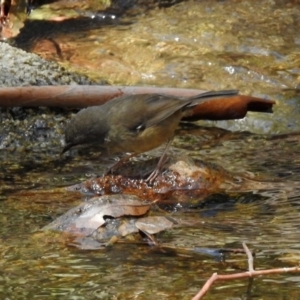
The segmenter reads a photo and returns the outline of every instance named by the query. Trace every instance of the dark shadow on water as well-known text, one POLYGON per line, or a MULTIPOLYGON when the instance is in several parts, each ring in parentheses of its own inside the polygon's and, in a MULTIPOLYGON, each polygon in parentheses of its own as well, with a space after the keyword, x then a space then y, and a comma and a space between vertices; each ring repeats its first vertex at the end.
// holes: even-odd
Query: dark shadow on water
MULTIPOLYGON (((60 55, 59 45, 56 44, 54 39, 58 35, 78 35, 91 30, 109 26, 124 26, 129 25, 135 22, 135 17, 139 15, 155 8, 160 8, 172 6, 183 1, 184 0, 176 0, 154 1, 147 2, 130 0, 128 1, 112 1, 112 6, 102 11, 78 11, 78 17, 68 19, 61 21, 39 20, 33 20, 27 19, 17 36, 11 40, 12 44, 27 51, 30 51, 31 45, 40 39, 47 39, 52 42, 57 50, 57 54, 60 55)), ((42 5, 54 2, 53 0, 30 0, 27 9, 29 13, 33 9, 42 5)))
POLYGON ((129 24, 120 22, 118 18, 114 19, 110 18, 101 19, 97 18, 92 19, 88 17, 80 17, 73 19, 68 19, 60 22, 40 20, 26 20, 24 26, 20 31, 19 35, 13 39, 13 45, 20 48, 29 51, 32 43, 40 39, 51 39, 55 38, 59 34, 80 34, 80 33, 105 26, 121 24, 124 25, 129 24))

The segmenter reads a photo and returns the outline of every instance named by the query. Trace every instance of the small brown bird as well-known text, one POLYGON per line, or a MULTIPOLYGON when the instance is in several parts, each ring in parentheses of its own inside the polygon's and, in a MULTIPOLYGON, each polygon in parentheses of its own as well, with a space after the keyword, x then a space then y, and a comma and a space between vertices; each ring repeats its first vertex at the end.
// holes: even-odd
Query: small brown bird
POLYGON ((121 153, 132 153, 130 157, 153 149, 168 141, 167 145, 159 161, 157 166, 146 180, 151 183, 159 173, 163 163, 165 155, 172 140, 175 131, 181 119, 192 113, 192 108, 202 102, 215 98, 239 94, 236 90, 217 91, 213 91, 204 93, 184 99, 178 97, 156 94, 141 94, 122 96, 111 100, 102 105, 90 107, 81 110, 72 118, 65 131, 65 138, 66 144, 62 152, 62 154, 74 146, 84 145, 97 146, 102 150, 109 155, 115 155, 121 153))

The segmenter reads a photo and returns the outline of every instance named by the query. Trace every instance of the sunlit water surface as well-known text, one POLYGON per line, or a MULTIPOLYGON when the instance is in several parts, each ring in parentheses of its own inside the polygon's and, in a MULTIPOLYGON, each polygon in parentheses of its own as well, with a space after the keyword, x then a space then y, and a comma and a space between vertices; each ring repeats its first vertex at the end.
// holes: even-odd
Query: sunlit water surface
MULTIPOLYGON (((230 172, 258 181, 257 189, 218 193, 192 209, 173 212, 173 216, 187 220, 199 220, 196 226, 175 229, 158 237, 162 244, 169 245, 171 250, 163 252, 144 244, 117 244, 108 249, 89 251, 67 246, 62 237, 38 232, 41 228, 85 198, 55 188, 85 180, 88 172, 103 172, 103 167, 87 157, 74 157, 61 164, 58 156, 61 149, 37 149, 31 153, 1 151, 1 200, 0 204, 1 240, 0 297, 4 299, 190 299, 213 272, 225 274, 247 270, 247 258, 242 255, 230 255, 223 261, 218 257, 195 251, 195 247, 214 249, 227 248, 240 248, 243 241, 257 253, 255 264, 257 268, 272 268, 298 265, 300 255, 299 214, 300 205, 299 182, 300 178, 299 133, 273 136, 277 132, 290 132, 299 130, 299 98, 296 91, 282 91, 299 86, 299 6, 293 1, 188 1, 169 8, 151 10, 144 14, 132 17, 134 21, 124 24, 129 18, 87 30, 53 30, 51 37, 60 47, 62 56, 55 51, 44 51, 38 48, 39 43, 23 43, 23 47, 99 78, 105 78, 112 84, 141 84, 209 89, 238 88, 243 92, 278 99, 274 115, 264 116, 253 114, 245 120, 219 123, 223 127, 236 130, 249 130, 266 134, 260 135, 193 126, 182 126, 174 142, 174 147, 187 150, 191 156, 221 166, 230 172)), ((205 299, 300 299, 299 274, 285 274, 256 278, 247 297, 248 280, 217 283, 205 299)))

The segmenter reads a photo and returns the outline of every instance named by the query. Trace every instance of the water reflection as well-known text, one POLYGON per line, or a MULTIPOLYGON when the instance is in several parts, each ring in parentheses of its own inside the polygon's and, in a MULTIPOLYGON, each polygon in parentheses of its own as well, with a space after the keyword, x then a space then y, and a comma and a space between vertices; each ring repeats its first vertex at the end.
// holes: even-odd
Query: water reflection
MULTIPOLYGON (((66 245, 66 240, 61 233, 51 235, 38 232, 41 227, 82 200, 82 196, 65 193, 48 188, 54 185, 53 180, 69 182, 68 176, 77 182, 83 179, 83 174, 74 178, 73 170, 79 164, 96 168, 93 160, 68 161, 66 165, 59 165, 51 171, 55 177, 49 178, 49 170, 34 168, 26 168, 26 160, 33 158, 13 157, 23 161, 19 164, 6 164, 6 175, 0 179, 11 191, 2 191, 5 201, 1 201, 1 234, 3 297, 30 297, 34 294, 38 297, 58 297, 82 299, 87 296, 111 299, 117 294, 123 299, 130 299, 134 294, 142 299, 154 299, 153 294, 160 294, 162 299, 190 298, 205 278, 209 277, 213 269, 226 273, 226 269, 238 270, 246 268, 245 256, 233 255, 226 256, 226 262, 221 262, 220 258, 199 252, 198 248, 216 249, 225 247, 240 248, 243 240, 257 252, 257 266, 266 268, 296 264, 300 256, 298 218, 300 209, 299 176, 299 168, 295 162, 298 140, 300 135, 296 134, 268 137, 250 134, 232 133, 216 129, 191 127, 183 127, 174 144, 182 150, 191 148, 191 137, 188 144, 186 136, 192 137, 193 143, 199 147, 198 154, 202 159, 220 164, 232 172, 247 176, 244 170, 252 173, 248 180, 251 184, 248 191, 224 191, 224 194, 212 195, 196 205, 174 211, 171 216, 186 224, 195 224, 177 228, 158 237, 167 250, 163 252, 143 244, 117 244, 109 249, 94 251, 81 251, 66 245), (19 187, 29 189, 27 193, 12 190, 12 181, 19 187), (213 139, 222 133, 224 137, 212 143, 213 139), (42 189, 39 193, 34 186, 37 182, 42 189), (10 289, 18 286, 18 293, 10 289), (196 141, 200 137, 202 145, 196 141)), ((287 291, 282 291, 281 286, 283 282, 289 286, 289 291, 297 294, 297 284, 292 284, 298 277, 288 276, 271 277, 273 288, 279 287, 283 298, 287 291)), ((219 295, 240 293, 248 284, 242 281, 239 288, 224 284, 222 292, 215 290, 208 298, 219 295)), ((271 283, 265 278, 256 282, 255 287, 267 300, 274 294, 265 290, 271 283)))

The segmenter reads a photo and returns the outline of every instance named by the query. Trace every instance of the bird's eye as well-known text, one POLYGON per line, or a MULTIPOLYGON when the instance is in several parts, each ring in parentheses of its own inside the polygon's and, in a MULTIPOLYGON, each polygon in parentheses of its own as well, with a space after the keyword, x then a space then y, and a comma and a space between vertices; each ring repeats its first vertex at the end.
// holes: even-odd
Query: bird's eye
POLYGON ((136 127, 136 131, 139 132, 145 129, 145 125, 143 124, 141 124, 136 127))

